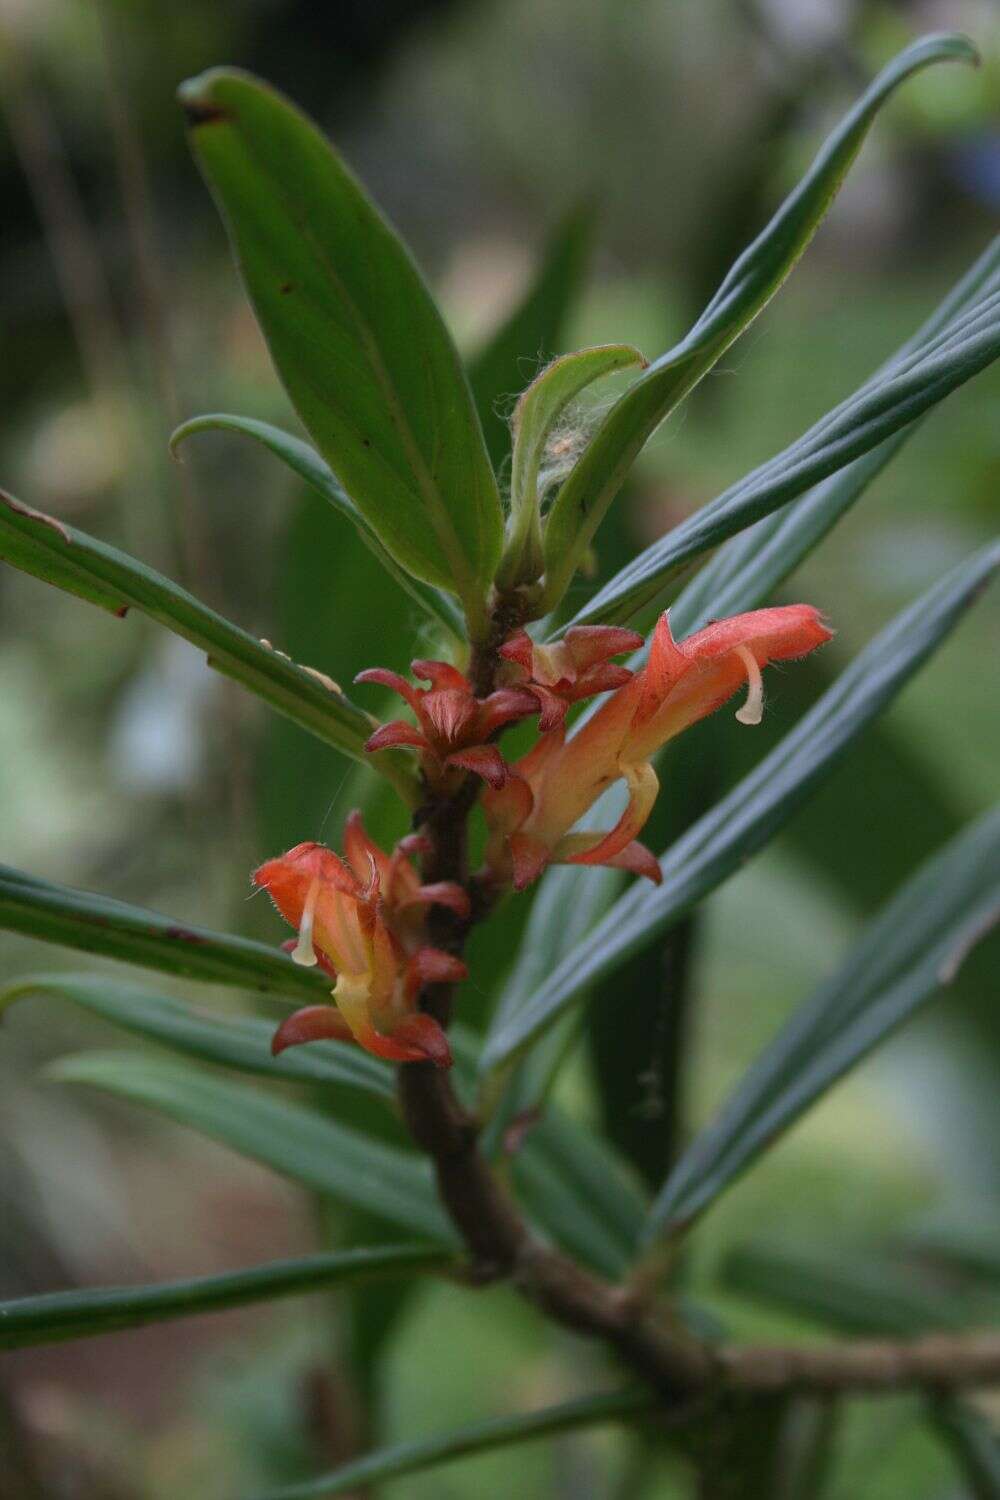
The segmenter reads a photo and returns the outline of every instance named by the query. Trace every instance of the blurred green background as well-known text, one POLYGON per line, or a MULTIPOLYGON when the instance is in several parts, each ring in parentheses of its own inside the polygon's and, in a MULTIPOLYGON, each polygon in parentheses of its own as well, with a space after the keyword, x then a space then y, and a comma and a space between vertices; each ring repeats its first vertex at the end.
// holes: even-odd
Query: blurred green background
MULTIPOLYGON (((1000 18, 991 0, 889 3, 807 0, 344 0, 326 7, 299 0, 6 0, 0 15, 1 482, 29 504, 63 516, 157 565, 240 624, 344 682, 367 664, 401 667, 428 646, 411 608, 320 499, 300 493, 268 455, 221 434, 194 439, 172 464, 166 438, 183 416, 227 409, 294 426, 235 276, 214 210, 189 158, 173 93, 180 79, 220 61, 262 72, 319 118, 415 248, 466 351, 476 349, 521 289, 549 229, 582 197, 598 202, 592 275, 564 345, 629 340, 654 357, 679 336, 865 77, 917 30, 963 28, 985 53, 979 73, 943 67, 911 84, 881 119, 829 222, 778 300, 655 439, 599 550, 604 571, 792 439, 858 383, 914 329, 995 231, 1000 194, 1000 18)), ((297 1302, 7 1357, 0 1371, 1 1500, 209 1497, 308 1475, 379 1437, 410 1436, 585 1389, 601 1378, 596 1357, 547 1332, 506 1292, 421 1291, 400 1307, 381 1289, 356 1303, 297 1302)), ((7 569, 0 577, 0 753, 4 863, 274 942, 285 936, 261 901, 246 903, 248 869, 302 838, 336 838, 343 814, 369 791, 359 772, 210 673, 195 651, 138 618, 120 622, 7 569)), ((916 861, 998 793, 1000 600, 987 600, 777 843, 711 900, 683 942, 690 992, 682 1117, 698 1121, 916 861)), ((326 1215, 264 1170, 133 1109, 38 1080, 47 1058, 115 1035, 49 1002, 26 1002, 4 1023, 0 1056, 0 1294, 201 1273, 366 1235, 366 1225, 326 1215)), ((692 1275, 739 1331, 787 1333, 792 1322, 712 1286, 718 1258, 748 1235, 816 1239, 836 1255, 939 1218, 1000 1219, 997 946, 988 944, 922 1020, 843 1085, 713 1213, 696 1236, 692 1275)), ((785 593, 823 608, 839 635, 820 661, 775 678, 760 736, 705 725, 664 789, 676 827, 751 764, 881 624, 995 528, 1000 471, 999 372, 990 371, 940 408, 785 593)), ((407 1497, 680 1495, 666 1463, 612 1435, 558 1441, 403 1482, 407 1497)), ((633 976, 643 1027, 603 1094, 582 1048, 562 1085, 571 1108, 607 1123, 640 1167, 655 1164, 673 1080, 657 1075, 667 1008, 647 969, 633 976)), ((844 1449, 825 1492, 832 1498, 954 1495, 950 1467, 909 1402, 844 1413, 844 1449)), ((3 934, 2 974, 82 966, 72 954, 3 934)), ((611 1055, 626 1018, 620 988, 595 1000, 595 1036, 611 1055)), ((473 978, 471 1004, 484 1009, 501 973, 496 953, 473 978)), ((525 350, 524 381, 554 352, 525 350)))

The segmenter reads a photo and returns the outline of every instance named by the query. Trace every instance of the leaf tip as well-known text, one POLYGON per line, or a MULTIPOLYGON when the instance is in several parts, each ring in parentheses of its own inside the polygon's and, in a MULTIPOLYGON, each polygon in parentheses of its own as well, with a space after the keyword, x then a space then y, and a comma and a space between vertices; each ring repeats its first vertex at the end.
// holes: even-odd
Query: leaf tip
POLYGON ((177 98, 188 125, 195 128, 208 124, 223 122, 232 119, 232 112, 222 105, 214 95, 214 87, 223 70, 213 69, 182 82, 177 91, 177 98))

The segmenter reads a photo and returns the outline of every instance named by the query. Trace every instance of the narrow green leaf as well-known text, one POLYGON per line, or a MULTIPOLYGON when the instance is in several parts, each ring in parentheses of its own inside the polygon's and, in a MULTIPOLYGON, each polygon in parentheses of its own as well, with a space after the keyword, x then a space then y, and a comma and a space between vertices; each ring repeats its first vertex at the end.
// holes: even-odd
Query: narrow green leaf
POLYGON ((247 288, 282 382, 319 450, 390 552, 403 567, 425 581, 459 594, 474 630, 480 629, 485 590, 500 557, 503 512, 463 367, 442 318, 406 248, 322 134, 289 101, 253 77, 235 70, 215 69, 185 83, 178 93, 191 129, 192 147, 223 217, 247 288))
POLYGON ((561 352, 571 310, 580 295, 592 240, 593 214, 590 204, 580 204, 571 209, 555 228, 545 246, 536 271, 524 295, 485 344, 468 363, 469 378, 493 467, 499 475, 510 457, 511 441, 508 411, 539 363, 561 352))
MULTIPOLYGON (((259 1017, 220 1017, 195 1010, 176 1001, 102 976, 58 974, 25 976, 0 991, 0 1021, 7 1008, 30 994, 44 994, 73 1002, 108 1021, 187 1057, 280 1081, 291 1081, 361 1089, 391 1102, 395 1100, 395 1069, 351 1045, 328 1041, 286 1051, 275 1059, 269 1050, 275 1022, 259 1017)), ((624 1270, 648 1208, 613 1152, 558 1111, 551 1111, 531 1128, 514 1164, 519 1186, 531 1214, 559 1242, 579 1253, 596 1268, 612 1276, 624 1270)), ((475 1060, 475 1041, 459 1028, 452 1037, 458 1069, 470 1074, 475 1060)))
POLYGON ((951 983, 967 953, 1000 917, 1000 812, 999 808, 959 834, 911 878, 870 925, 848 959, 782 1029, 742 1079, 714 1122, 691 1143, 653 1204, 643 1238, 678 1233, 700 1214, 839 1079, 883 1041, 941 986, 951 983))
POLYGON ((103 976, 57 974, 25 976, 0 991, 0 1019, 15 1001, 30 994, 43 994, 68 1000, 116 1025, 183 1054, 205 1061, 277 1080, 295 1080, 340 1088, 349 1087, 371 1092, 389 1100, 395 1099, 394 1072, 389 1066, 354 1045, 332 1041, 319 1041, 272 1056, 270 1046, 276 1022, 263 1017, 221 1017, 191 1009, 172 998, 149 993, 136 985, 112 982, 103 976))
POLYGON ((979 1209, 971 1215, 963 1204, 956 1215, 946 1214, 908 1230, 900 1238, 901 1248, 922 1260, 943 1265, 947 1272, 982 1282, 986 1286, 1000 1291, 1000 1220, 987 1204, 985 1212, 979 1209))
POLYGON ((1000 1495, 1000 1431, 995 1423, 964 1401, 942 1401, 930 1404, 930 1416, 932 1425, 947 1445, 969 1486, 970 1495, 976 1500, 997 1500, 1000 1495))
POLYGON ((353 759, 371 765, 389 778, 411 806, 419 797, 418 782, 406 758, 392 751, 368 758, 363 749, 375 722, 343 694, 313 671, 294 663, 214 612, 170 580, 132 558, 69 525, 28 509, 0 490, 0 553, 18 566, 17 555, 4 552, 6 539, 19 539, 31 546, 33 563, 28 571, 62 588, 67 569, 119 601, 119 614, 132 606, 207 653, 209 664, 264 699, 270 706, 353 759))
POLYGON ((291 1259, 220 1274, 151 1285, 115 1287, 49 1293, 0 1302, 0 1349, 13 1349, 91 1337, 260 1302, 384 1278, 414 1275, 446 1269, 451 1256, 437 1248, 417 1245, 395 1244, 291 1259))
POLYGON ((93 1051, 58 1060, 45 1069, 47 1076, 61 1082, 89 1084, 159 1111, 325 1195, 357 1205, 386 1220, 446 1244, 455 1244, 455 1234, 438 1204, 428 1162, 340 1124, 305 1107, 269 1095, 266 1091, 236 1084, 198 1069, 138 1053, 93 1051))
MULTIPOLYGON (((516 959, 495 1001, 486 1032, 486 1048, 510 1020, 604 914, 624 884, 621 871, 575 866, 552 866, 544 873, 531 899, 530 914, 518 947, 516 959)), ((484 1078, 479 1108, 486 1124, 481 1144, 489 1157, 501 1152, 505 1132, 518 1120, 532 1118, 547 1097, 556 1072, 576 1040, 579 1027, 577 1017, 570 1015, 525 1056, 509 1076, 484 1078)))
POLYGON ((691 906, 766 845, 874 718, 882 711, 954 627, 1000 563, 1000 543, 976 553, 889 624, 838 678, 834 685, 769 756, 665 853, 660 862, 664 880, 659 887, 635 884, 511 1018, 487 1039, 480 1064, 485 1071, 505 1066, 541 1035, 596 978, 611 971, 626 957, 652 941, 691 906))
POLYGON ((864 455, 911 423, 1000 356, 1000 293, 994 293, 958 316, 937 339, 869 383, 833 410, 776 457, 756 469, 645 550, 617 574, 577 614, 569 624, 622 623, 649 614, 662 606, 665 588, 695 558, 803 494, 809 488, 864 455))
POLYGON ((352 525, 365 544, 399 586, 404 589, 429 617, 445 627, 451 636, 459 640, 464 639, 462 616, 450 596, 416 578, 399 565, 383 545, 378 535, 365 516, 355 505, 323 459, 304 441, 266 422, 237 415, 213 413, 193 418, 180 425, 171 436, 170 447, 173 454, 187 437, 203 431, 231 431, 254 439, 274 454, 294 473, 303 479, 352 525))
POLYGON ((719 1276, 724 1287, 752 1300, 778 1307, 845 1333, 905 1337, 933 1329, 955 1329, 971 1325, 983 1311, 983 1303, 931 1284, 895 1264, 888 1264, 870 1252, 836 1253, 811 1247, 759 1243, 741 1246, 727 1254, 722 1263, 719 1276))
POLYGON ((418 1472, 468 1456, 571 1431, 641 1417, 655 1408, 655 1396, 641 1389, 629 1389, 584 1397, 539 1411, 495 1418, 461 1429, 386 1448, 357 1459, 324 1476, 260 1496, 256 1500, 321 1500, 357 1490, 361 1486, 418 1472))
POLYGON ((976 63, 978 54, 965 36, 943 34, 923 37, 902 52, 883 69, 824 144, 809 169, 760 236, 745 250, 683 342, 655 361, 614 406, 554 501, 546 531, 547 607, 551 609, 560 601, 597 529, 638 454, 658 425, 714 364, 771 299, 799 259, 832 203, 880 108, 903 81, 922 68, 944 59, 976 63))
MULTIPOLYGON (((763 603, 828 534, 918 429, 919 418, 834 474, 793 503, 755 523, 725 544, 683 589, 671 606, 671 625, 679 639, 696 631, 715 618, 723 618, 752 609, 763 603)), ((891 357, 877 374, 881 376, 942 333, 955 318, 1000 288, 1000 237, 996 238, 949 294, 918 332, 891 357)))
POLYGON ((525 1145, 512 1159, 513 1180, 531 1216, 552 1238, 611 1280, 624 1276, 633 1258, 646 1211, 645 1198, 618 1154, 592 1130, 585 1129, 550 1105, 538 1121, 529 1125, 525 1145))
MULTIPOLYGON (((74 566, 66 557, 56 556, 25 529, 19 530, 9 525, 3 525, 0 518, 0 559, 10 565, 123 618, 128 609, 122 598, 83 570, 74 566)), ((62 535, 68 530, 53 518, 24 505, 0 491, 0 498, 7 506, 27 519, 36 521, 52 528, 62 535)))
POLYGON ((647 364, 640 352, 630 345, 606 345, 563 355, 547 366, 518 399, 512 419, 513 443, 511 478, 511 517, 507 547, 498 577, 501 585, 535 581, 543 570, 540 512, 544 478, 539 476, 553 432, 569 407, 587 387, 610 374, 634 366, 647 364))
POLYGON ((296 998, 301 1003, 319 1000, 330 988, 325 977, 295 965, 284 952, 254 941, 176 922, 161 914, 102 896, 43 881, 0 865, 0 928, 183 977, 296 998))

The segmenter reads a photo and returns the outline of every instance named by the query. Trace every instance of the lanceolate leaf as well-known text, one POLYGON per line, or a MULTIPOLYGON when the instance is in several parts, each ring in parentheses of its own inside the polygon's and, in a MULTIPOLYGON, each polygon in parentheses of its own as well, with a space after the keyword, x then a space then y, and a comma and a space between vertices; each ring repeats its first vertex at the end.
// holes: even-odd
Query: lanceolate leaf
POLYGON ((921 1003, 954 978, 964 957, 1000 916, 1000 808, 966 830, 921 869, 883 910, 845 963, 781 1031, 741 1081, 713 1124, 698 1136, 680 1160, 652 1208, 643 1236, 677 1233, 704 1209, 841 1077, 913 1013, 921 1003))
POLYGON ((293 472, 302 478, 354 526, 360 537, 393 578, 429 616, 447 629, 452 636, 462 639, 463 625, 461 613, 449 595, 413 576, 400 566, 383 545, 377 533, 366 517, 354 504, 329 467, 309 445, 299 438, 263 421, 234 415, 213 413, 191 419, 177 428, 170 440, 171 451, 175 451, 181 442, 194 433, 213 430, 232 431, 252 438, 274 453, 293 472))
POLYGON ((324 137, 287 99, 247 74, 218 68, 185 83, 180 91, 196 155, 224 218, 246 285, 283 383, 319 450, 397 561, 424 581, 455 591, 463 601, 474 629, 480 627, 485 587, 494 573, 503 539, 500 500, 463 368, 443 321, 407 250, 324 137))
POLYGON ((554 501, 546 532, 547 606, 552 609, 562 596, 594 534, 639 452, 658 425, 711 367, 768 302, 791 271, 823 219, 882 104, 907 77, 931 63, 948 59, 976 62, 976 53, 970 42, 962 36, 937 35, 921 39, 898 55, 878 76, 824 144, 810 168, 757 240, 744 252, 683 342, 654 362, 614 406, 554 501))
POLYGON ((387 1277, 407 1276, 446 1269, 451 1256, 439 1248, 416 1245, 395 1244, 370 1248, 360 1248, 281 1261, 221 1274, 152 1285, 57 1292, 0 1302, 0 1348, 11 1349, 95 1336, 205 1313, 387 1277))
POLYGON ((512 1166, 514 1181, 532 1217, 555 1240, 607 1277, 622 1277, 632 1261, 645 1214, 645 1199, 615 1151, 593 1131, 584 1129, 550 1106, 535 1123, 526 1122, 527 1137, 523 1148, 515 1153, 512 1166))
POLYGON ((510 456, 511 438, 508 416, 516 398, 535 373, 539 363, 562 351, 566 324, 582 286, 592 236, 593 214, 589 204, 575 206, 558 224, 544 248, 538 268, 522 299, 468 364, 469 378, 493 467, 499 474, 510 456))
MULTIPOLYGON (((73 593, 81 590, 66 584, 67 571, 118 601, 119 614, 132 606, 206 652, 210 665, 248 688, 282 714, 352 758, 368 765, 372 760, 363 750, 375 722, 327 679, 295 663, 215 613, 173 582, 132 558, 62 522, 30 510, 0 491, 0 557, 73 593)), ((417 781, 407 761, 391 750, 375 758, 376 767, 391 780, 407 801, 414 802, 419 796, 417 781)))
MULTIPOLYGON (((918 423, 913 423, 834 474, 792 504, 764 518, 728 541, 685 587, 671 606, 671 625, 680 639, 702 628, 712 618, 725 618, 757 607, 806 558, 865 491, 917 429, 918 423)), ((923 327, 887 363, 878 374, 883 375, 940 334, 960 314, 1000 289, 1000 240, 998 236, 950 293, 923 327)))
POLYGON ((613 578, 578 613, 569 624, 629 622, 660 607, 664 590, 681 570, 695 558, 789 502, 906 427, 1000 355, 1000 293, 994 292, 953 320, 938 338, 860 389, 775 458, 762 465, 653 544, 613 578))
POLYGON ((159 1111, 265 1164, 285 1176, 330 1197, 359 1205, 377 1216, 448 1245, 456 1238, 437 1201, 428 1164, 416 1157, 342 1125, 303 1106, 270 1096, 265 1090, 232 1083, 191 1066, 149 1057, 142 1053, 94 1051, 62 1059, 46 1068, 46 1075, 62 1082, 89 1084, 159 1111))
POLYGON ((725 1257, 721 1267, 722 1285, 750 1299, 781 1308, 847 1333, 906 1337, 936 1328, 951 1329, 973 1324, 985 1305, 981 1299, 971 1298, 930 1283, 870 1253, 833 1253, 812 1248, 760 1243, 741 1246, 725 1257))
MULTIPOLYGON (((111 981, 104 976, 60 974, 23 977, 0 992, 0 1018, 17 999, 38 993, 68 1000, 118 1026, 197 1059, 280 1080, 311 1082, 340 1090, 347 1086, 371 1092, 391 1101, 395 1096, 393 1069, 354 1045, 332 1041, 319 1041, 272 1056, 270 1046, 276 1022, 262 1017, 220 1017, 191 1009, 169 997, 152 994, 133 985, 111 981)), ((325 979, 327 992, 332 981, 325 979)))
POLYGON ((668 925, 766 845, 863 730, 883 710, 959 620, 1000 562, 1000 543, 975 554, 898 617, 860 654, 798 725, 759 766, 666 852, 661 861, 663 884, 652 889, 637 884, 628 891, 524 1005, 486 1041, 481 1066, 488 1070, 507 1064, 555 1021, 594 978, 612 971, 622 959, 655 939, 668 925))
POLYGON ((158 913, 94 894, 46 882, 0 865, 0 927, 51 942, 192 979, 289 996, 303 1003, 320 999, 329 989, 327 978, 293 963, 285 953, 258 942, 179 923, 158 913))
POLYGON ((488 1420, 459 1430, 378 1450, 316 1479, 267 1493, 255 1500, 321 1500, 358 1490, 361 1486, 429 1469, 464 1457, 583 1428, 635 1419, 652 1410, 656 1397, 640 1389, 602 1393, 533 1412, 488 1420))

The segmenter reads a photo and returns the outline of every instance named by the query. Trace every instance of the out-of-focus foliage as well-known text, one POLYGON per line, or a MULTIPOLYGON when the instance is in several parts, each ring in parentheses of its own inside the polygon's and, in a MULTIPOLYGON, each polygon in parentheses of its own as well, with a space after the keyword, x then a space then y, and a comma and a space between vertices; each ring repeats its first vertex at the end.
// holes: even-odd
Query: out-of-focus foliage
MULTIPOLYGON (((165 445, 176 422, 202 409, 238 410, 294 430, 187 152, 172 95, 177 81, 223 59, 261 72, 315 113, 418 250, 464 350, 475 353, 521 295, 551 227, 591 193, 600 198, 594 276, 560 343, 524 352, 500 414, 553 353, 626 339, 648 354, 670 347, 797 177, 857 83, 928 24, 969 31, 985 55, 979 73, 940 68, 892 105, 810 254, 780 299, 648 447, 627 498, 596 542, 596 582, 807 429, 907 339, 993 232, 1000 195, 997 16, 987 0, 809 6, 718 0, 694 7, 559 0, 397 0, 333 6, 17 0, 5 8, 1 47, 3 477, 19 494, 144 558, 251 633, 344 684, 372 661, 397 669, 438 644, 426 613, 387 577, 346 520, 252 446, 224 433, 193 439, 174 466, 165 445)), ((169 912, 180 923, 276 941, 259 900, 245 906, 246 872, 264 853, 328 833, 362 802, 376 837, 397 837, 404 814, 375 777, 296 725, 249 709, 185 642, 165 641, 142 619, 116 620, 4 568, 0 588, 4 861, 57 882, 169 912)), ((69 1460, 82 1496, 164 1497, 295 1483, 366 1446, 559 1402, 606 1377, 581 1354, 572 1379, 542 1329, 501 1290, 478 1301, 443 1283, 398 1296, 380 1285, 379 1312, 313 1299, 8 1359, 4 1418, 46 1483, 69 1460), (477 1376, 443 1356, 475 1348, 477 1376)), ((658 948, 596 995, 612 1038, 624 988, 639 994, 650 1032, 645 1064, 596 1071, 578 1044, 558 1076, 558 1100, 571 1119, 628 1121, 614 1137, 646 1171, 680 1089, 685 1132, 708 1119, 804 995, 828 976, 909 872, 996 797, 1000 708, 981 678, 1000 641, 996 599, 986 601, 781 837, 708 902, 689 941, 686 1030, 694 1059, 678 1082, 657 1063, 671 1025, 663 967, 678 955, 658 948)), ((48 1057, 114 1037, 104 1023, 48 999, 12 1008, 0 1057, 5 1162, 0 1177, 0 1295, 201 1275, 358 1239, 358 1219, 327 1211, 321 1228, 274 1176, 137 1110, 35 1081, 48 1057)), ((780 1338, 805 1316, 716 1275, 724 1249, 756 1237, 867 1246, 944 1210, 953 1223, 1000 1212, 993 1162, 999 1132, 995 938, 921 1022, 838 1089, 715 1209, 693 1239, 688 1280, 735 1332, 780 1338)), ((881 626, 996 529, 1000 376, 993 369, 948 400, 788 586, 824 606, 839 630, 831 659, 774 681, 767 722, 751 745, 705 723, 663 766, 673 833, 738 783, 881 626)), ((407 1497, 497 1493, 669 1497, 684 1493, 667 1463, 611 1431, 468 1460, 406 1481, 407 1497)), ((876 1413, 849 1410, 824 1497, 879 1493, 934 1500, 954 1485, 952 1461, 915 1402, 893 1402, 876 1413)), ((471 961, 483 1013, 506 980, 525 910, 508 909, 476 938, 471 961)), ((534 1169, 536 1184, 575 1182, 571 1138, 559 1137, 534 1169)), ((356 1089, 338 1097, 338 1127, 349 1133, 385 1110, 356 1089)), ((302 1082, 273 1109, 316 1122, 318 1164, 328 1135, 302 1082)), ((38 948, 4 934, 4 974, 38 971, 38 948)), ((131 1087, 162 1087, 167 1065, 152 1054, 131 1087)), ((585 603, 593 582, 570 589, 569 613, 585 603)))

